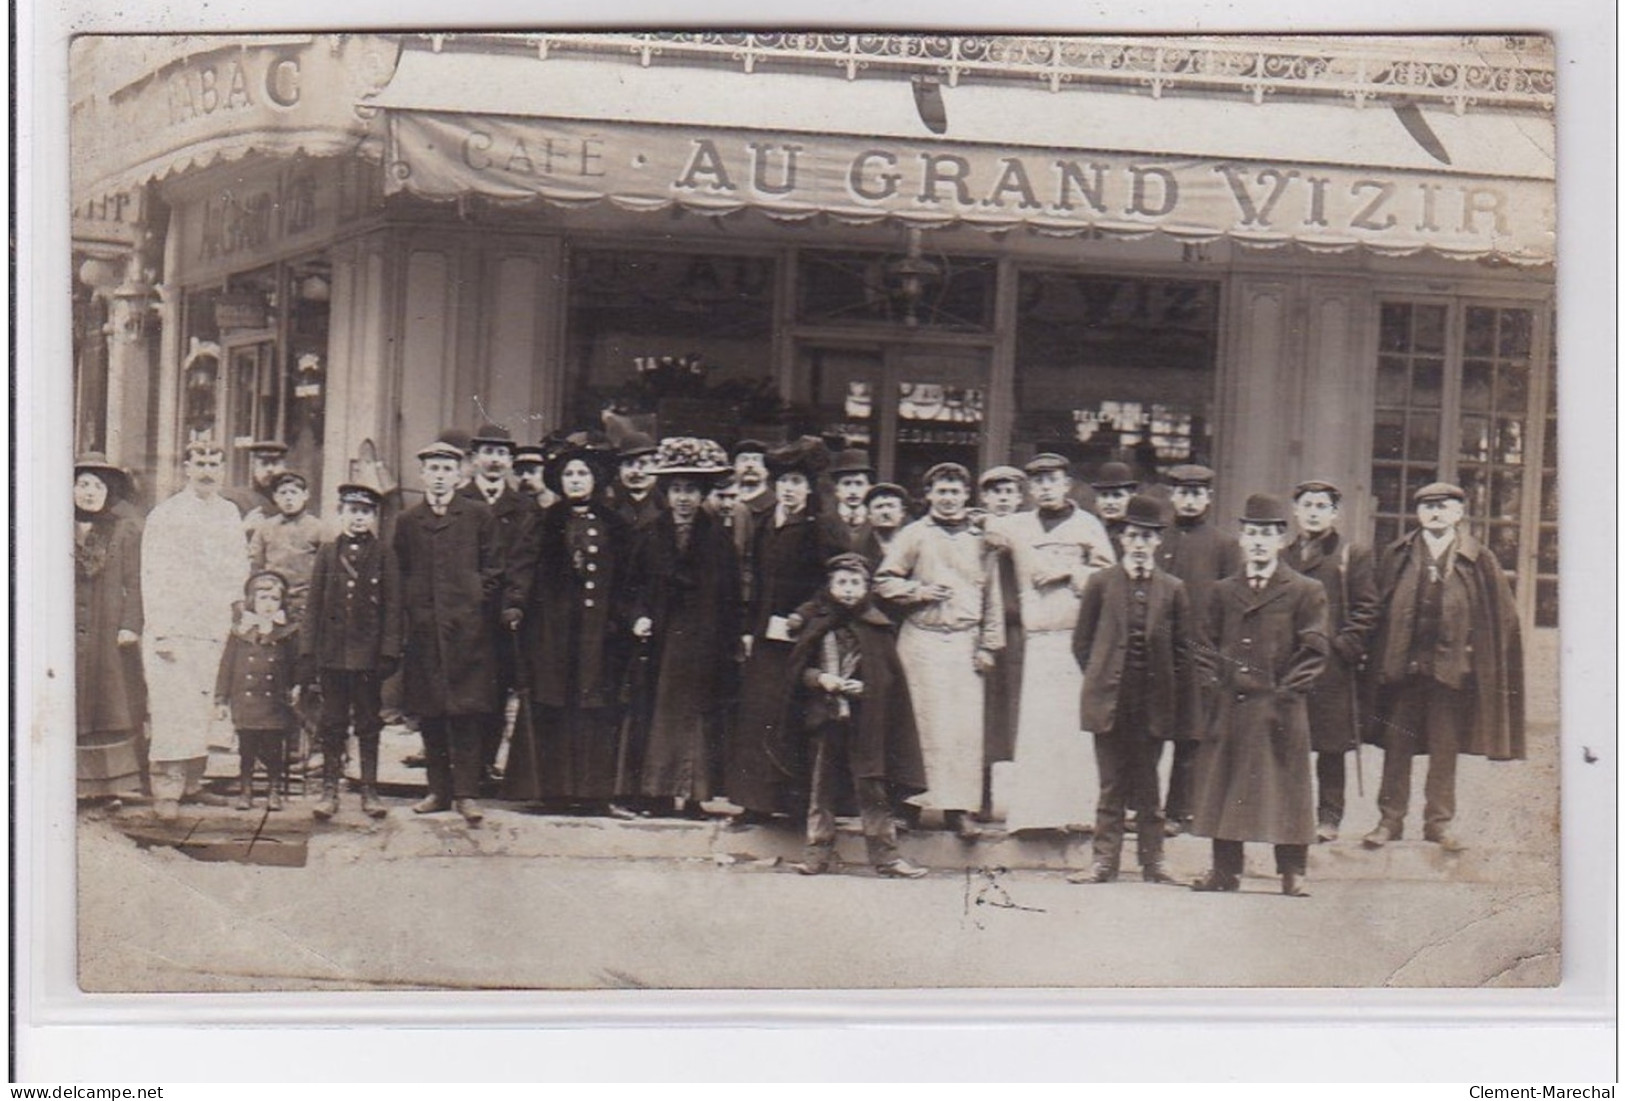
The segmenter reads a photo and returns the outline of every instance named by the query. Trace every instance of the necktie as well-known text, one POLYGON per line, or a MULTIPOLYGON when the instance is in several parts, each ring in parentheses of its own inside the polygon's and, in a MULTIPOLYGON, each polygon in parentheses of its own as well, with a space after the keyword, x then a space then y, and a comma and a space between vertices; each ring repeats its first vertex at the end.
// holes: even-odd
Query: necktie
POLYGON ((1249 575, 1249 584, 1254 592, 1260 592, 1265 584, 1266 578, 1261 575, 1249 575))

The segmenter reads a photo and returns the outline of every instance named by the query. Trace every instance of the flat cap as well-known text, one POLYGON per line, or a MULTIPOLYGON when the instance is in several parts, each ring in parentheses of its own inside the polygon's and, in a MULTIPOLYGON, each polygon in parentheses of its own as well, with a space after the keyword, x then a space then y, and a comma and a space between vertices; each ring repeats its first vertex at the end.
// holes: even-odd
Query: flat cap
POLYGON ((285 455, 289 449, 285 443, 274 440, 258 440, 248 444, 244 449, 251 454, 285 455))
POLYGON ((421 461, 439 458, 452 460, 460 463, 465 456, 463 449, 445 440, 438 440, 417 451, 416 457, 421 461))
POLYGON ((546 462, 547 452, 545 448, 539 444, 518 445, 514 450, 513 463, 514 467, 525 466, 540 466, 546 462))
POLYGON ((382 493, 370 486, 353 483, 348 483, 339 486, 337 492, 340 505, 348 504, 369 506, 375 509, 380 507, 382 502, 382 493))
POLYGON ((873 567, 868 560, 861 555, 853 552, 847 552, 830 557, 825 563, 825 570, 828 575, 841 570, 858 572, 867 577, 871 575, 873 567))
POLYGON ((1172 485, 1199 486, 1212 486, 1214 479, 1214 471, 1207 467, 1195 464, 1183 464, 1172 467, 1167 473, 1167 482, 1172 485))
POLYGON ((1027 478, 1024 472, 1012 466, 1002 465, 990 468, 984 471, 978 479, 978 487, 983 489, 1002 482, 1026 483, 1027 478))
POLYGON ((1413 494, 1413 503, 1419 504, 1425 501, 1435 499, 1452 499, 1466 503, 1466 492, 1459 486, 1451 483, 1435 482, 1422 487, 1413 494))
POLYGON ((308 479, 303 475, 294 471, 284 471, 276 476, 271 483, 273 493, 286 484, 296 484, 302 489, 308 489, 308 479))
POLYGON ((906 503, 910 500, 910 495, 904 487, 894 483, 881 482, 871 487, 865 494, 864 503, 868 504, 881 497, 894 497, 906 503))
POLYGON ((1024 465, 1025 472, 1029 475, 1036 475, 1042 472, 1057 470, 1070 473, 1072 463, 1064 456, 1051 452, 1046 452, 1035 456, 1024 465))
POLYGON ((1310 493, 1325 493, 1330 497, 1334 504, 1341 500, 1342 492, 1335 484, 1324 480, 1312 479, 1298 483, 1292 490, 1292 499, 1295 501, 1304 495, 1310 493))

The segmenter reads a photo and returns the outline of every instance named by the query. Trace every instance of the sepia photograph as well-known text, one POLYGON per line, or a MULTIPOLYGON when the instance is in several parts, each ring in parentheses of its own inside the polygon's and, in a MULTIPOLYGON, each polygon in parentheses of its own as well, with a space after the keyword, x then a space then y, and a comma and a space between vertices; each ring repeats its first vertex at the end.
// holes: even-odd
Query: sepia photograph
POLYGON ((1074 35, 662 29, 78 35, 69 50, 73 672, 76 984, 83 993, 1286 988, 1554 989, 1564 980, 1560 763, 1614 752, 1614 736, 1560 728, 1556 51, 1548 35, 1439 33, 1074 35))

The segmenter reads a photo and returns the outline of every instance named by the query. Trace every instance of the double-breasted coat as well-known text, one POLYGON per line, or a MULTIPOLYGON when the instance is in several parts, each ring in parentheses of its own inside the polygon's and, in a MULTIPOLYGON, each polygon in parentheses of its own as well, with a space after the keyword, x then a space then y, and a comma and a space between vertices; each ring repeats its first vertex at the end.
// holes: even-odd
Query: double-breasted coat
POLYGON ((80 733, 134 730, 142 724, 144 705, 138 670, 117 641, 118 632, 125 629, 139 635, 143 628, 140 525, 105 510, 93 520, 75 547, 75 692, 77 723, 80 733))
POLYGON ((342 535, 318 548, 300 638, 300 654, 310 665, 309 673, 317 670, 376 671, 382 659, 400 659, 403 647, 402 581, 395 550, 373 534, 358 538, 342 535))
POLYGON ((686 549, 679 547, 676 523, 670 511, 659 515, 638 539, 631 576, 636 587, 631 618, 648 617, 653 631, 647 642, 652 683, 647 734, 642 738, 640 776, 623 778, 621 787, 649 796, 709 797, 719 780, 721 718, 731 696, 742 627, 740 572, 731 534, 716 517, 702 510, 694 518, 686 549))
POLYGON ((1184 583, 1161 570, 1153 570, 1146 582, 1146 651, 1144 729, 1131 730, 1119 728, 1120 690, 1128 655, 1131 601, 1134 584, 1121 564, 1094 573, 1084 587, 1071 648, 1084 674, 1081 702, 1081 728, 1102 735, 1133 735, 1160 740, 1197 739, 1202 711, 1198 686, 1197 650, 1201 642, 1184 583))
POLYGON ((1226 578, 1213 587, 1200 664, 1211 695, 1210 717, 1202 738, 1196 769, 1193 834, 1217 839, 1307 845, 1317 840, 1306 693, 1323 670, 1329 642, 1324 586, 1278 562, 1262 591, 1254 592, 1244 574, 1226 578))
POLYGON ((1193 613, 1198 623, 1206 623, 1210 596, 1216 583, 1242 569, 1242 557, 1237 539, 1220 531, 1208 515, 1193 520, 1180 517, 1162 532, 1162 541, 1155 555, 1157 566, 1185 582, 1193 613))
POLYGON ((1330 648, 1325 669, 1309 690, 1308 705, 1313 749, 1318 753, 1341 753, 1355 747, 1364 719, 1364 703, 1360 672, 1380 616, 1374 558, 1371 549, 1349 544, 1335 529, 1316 539, 1298 538, 1282 552, 1282 561, 1298 572, 1322 583, 1327 599, 1330 648))
POLYGON ((291 690, 294 685, 298 627, 283 623, 262 634, 258 629, 236 626, 227 638, 216 680, 214 695, 217 702, 228 703, 232 724, 241 731, 287 731, 293 729, 297 721, 290 699, 291 690))
POLYGON ((626 523, 599 499, 582 506, 563 499, 545 510, 512 556, 503 606, 522 610, 523 664, 530 698, 540 707, 597 709, 619 704, 630 641, 629 605, 631 590, 628 572, 633 536, 626 523), (572 546, 572 525, 578 538, 572 546))
POLYGON ((486 504, 453 494, 439 517, 426 502, 402 513, 395 528, 394 547, 402 581, 405 636, 404 669, 405 710, 410 714, 431 719, 489 714, 499 709, 494 641, 490 627, 492 602, 498 599, 503 569, 497 555, 495 523, 486 504))
POLYGON ((784 809, 785 786, 802 775, 804 763, 797 743, 783 727, 783 689, 790 677, 791 643, 766 638, 772 616, 788 617, 824 585, 824 562, 843 550, 805 508, 776 526, 776 511, 765 512, 754 534, 751 562, 750 600, 746 610, 746 633, 754 637, 752 653, 742 672, 742 685, 738 721, 729 735, 725 756, 725 791, 731 801, 747 809, 764 813, 784 809))
MULTIPOLYGON (((1434 675, 1455 688, 1470 691, 1473 713, 1462 724, 1467 737, 1458 752, 1500 760, 1520 760, 1526 756, 1523 669, 1520 626, 1510 587, 1495 556, 1466 531, 1459 531, 1451 562, 1451 574, 1444 591, 1434 675)), ((1406 677, 1415 610, 1419 567, 1415 545, 1422 536, 1414 530, 1385 549, 1379 571, 1379 602, 1385 613, 1371 658, 1378 681, 1378 721, 1371 725, 1372 742, 1383 744, 1384 713, 1391 704, 1393 692, 1406 677)))

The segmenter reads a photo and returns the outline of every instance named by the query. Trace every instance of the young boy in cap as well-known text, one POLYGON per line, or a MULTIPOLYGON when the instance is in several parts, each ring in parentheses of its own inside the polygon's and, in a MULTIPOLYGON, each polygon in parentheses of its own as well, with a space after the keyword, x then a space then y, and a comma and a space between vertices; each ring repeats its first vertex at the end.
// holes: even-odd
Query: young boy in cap
POLYGON ((984 675, 995 666, 998 653, 1004 649, 1004 614, 996 560, 982 530, 973 526, 966 512, 972 481, 969 471, 958 463, 939 463, 926 472, 924 483, 931 510, 928 516, 907 526, 892 543, 876 576, 875 593, 906 610, 898 641, 899 656, 908 679, 925 761, 928 790, 911 802, 943 811, 946 827, 968 842, 981 836, 973 819, 982 804, 985 751, 984 675))
POLYGON ((1026 463, 1025 472, 1037 508, 989 523, 1009 541, 1024 641, 1019 724, 1016 735, 1006 823, 1010 832, 1092 826, 1097 783, 1092 746, 1079 724, 1078 701, 1083 688, 1082 674, 1071 650, 1083 588, 1094 573, 1117 560, 1103 523, 1069 499, 1072 483, 1070 461, 1057 453, 1042 453, 1026 463))
POLYGON ((1326 595, 1322 585, 1293 571, 1280 560, 1290 516, 1285 504, 1271 495, 1250 495, 1241 520, 1240 546, 1245 562, 1244 570, 1214 585, 1199 662, 1215 703, 1200 744, 1193 834, 1212 838, 1213 867, 1191 887, 1202 892, 1239 891, 1244 841, 1272 842, 1283 895, 1302 896, 1308 848, 1316 838, 1306 695, 1324 667, 1329 645, 1326 595))
POLYGON ((288 583, 275 571, 258 571, 249 578, 244 587, 245 600, 222 654, 214 691, 217 719, 232 721, 238 736, 241 790, 235 808, 245 811, 252 808, 252 777, 257 762, 267 770, 267 811, 281 810, 279 787, 283 779, 286 743, 297 722, 293 710, 296 627, 290 622, 284 606, 288 583))
POLYGON ((1412 756, 1423 752, 1429 756, 1423 838, 1452 853, 1466 848, 1450 828, 1456 813, 1455 773, 1458 753, 1517 761, 1525 757, 1523 666, 1519 620, 1511 591, 1497 558, 1464 528, 1466 494, 1458 485, 1435 483, 1420 488, 1414 496, 1418 527, 1385 549, 1379 573, 1380 602, 1385 614, 1372 657, 1378 681, 1378 713, 1373 735, 1385 748, 1379 805, 1381 821, 1363 840, 1372 849, 1401 838, 1409 803, 1412 756))
POLYGON ((337 814, 342 765, 350 730, 354 729, 359 749, 362 811, 371 818, 386 814, 376 792, 382 719, 381 686, 398 669, 403 648, 402 587, 395 551, 377 536, 382 496, 370 487, 350 484, 338 487, 338 537, 319 548, 312 576, 306 619, 300 635, 301 674, 305 684, 320 697, 319 728, 324 770, 321 799, 312 813, 325 820, 337 814))
POLYGON ((400 516, 393 539, 403 586, 405 710, 419 719, 428 766, 429 796, 412 808, 423 815, 455 808, 471 827, 484 819, 476 798, 481 778, 482 736, 489 717, 499 709, 492 608, 502 589, 503 567, 498 555, 495 522, 487 505, 456 493, 463 455, 456 447, 439 441, 418 452, 426 499, 400 516))
POLYGON ((1299 533, 1282 554, 1282 560, 1294 570, 1323 584, 1327 597, 1330 646, 1326 668, 1309 691, 1308 708, 1317 783, 1317 841, 1336 841, 1345 809, 1346 753, 1357 749, 1361 738, 1360 671, 1380 614, 1372 552, 1368 547, 1352 545, 1336 528, 1342 492, 1333 484, 1319 479, 1300 483, 1293 489, 1293 511, 1299 533))
POLYGON ((1200 716, 1195 650, 1196 632, 1184 583, 1155 567, 1156 551, 1167 524, 1162 504, 1146 495, 1134 495, 1123 514, 1123 558, 1116 566, 1096 572, 1085 585, 1072 642, 1073 654, 1083 674, 1081 726, 1092 733, 1099 778, 1099 797, 1095 814, 1092 869, 1068 876, 1072 883, 1108 883, 1118 877, 1125 829, 1125 808, 1132 809, 1138 817, 1137 846, 1142 878, 1149 883, 1173 883, 1163 864, 1164 837, 1157 768, 1163 741, 1194 737, 1200 716))
POLYGON ((323 539, 324 531, 322 523, 308 511, 309 492, 307 480, 299 473, 284 470, 275 480, 271 495, 277 512, 258 523, 250 537, 249 552, 251 569, 256 571, 273 570, 287 580, 287 615, 296 627, 301 621, 317 550, 323 539))
MULTIPOLYGON (((1242 557, 1236 540, 1225 535, 1211 521, 1214 471, 1198 464, 1181 464, 1168 471, 1175 525, 1165 532, 1158 553, 1159 566, 1185 583, 1195 622, 1205 625, 1211 596, 1218 581, 1239 571, 1242 557)), ((1197 750, 1196 742, 1180 739, 1174 743, 1173 761, 1164 806, 1168 832, 1173 836, 1190 828, 1197 750)))
POLYGON ((869 861, 880 877, 919 879, 928 871, 900 857, 891 809, 893 797, 911 795, 925 789, 925 773, 907 683, 897 656, 891 622, 869 600, 871 566, 863 556, 849 551, 829 559, 827 586, 812 603, 789 665, 793 674, 789 722, 809 739, 810 784, 806 859, 793 867, 804 876, 828 872, 835 856, 837 793, 844 774, 857 796, 869 861))

